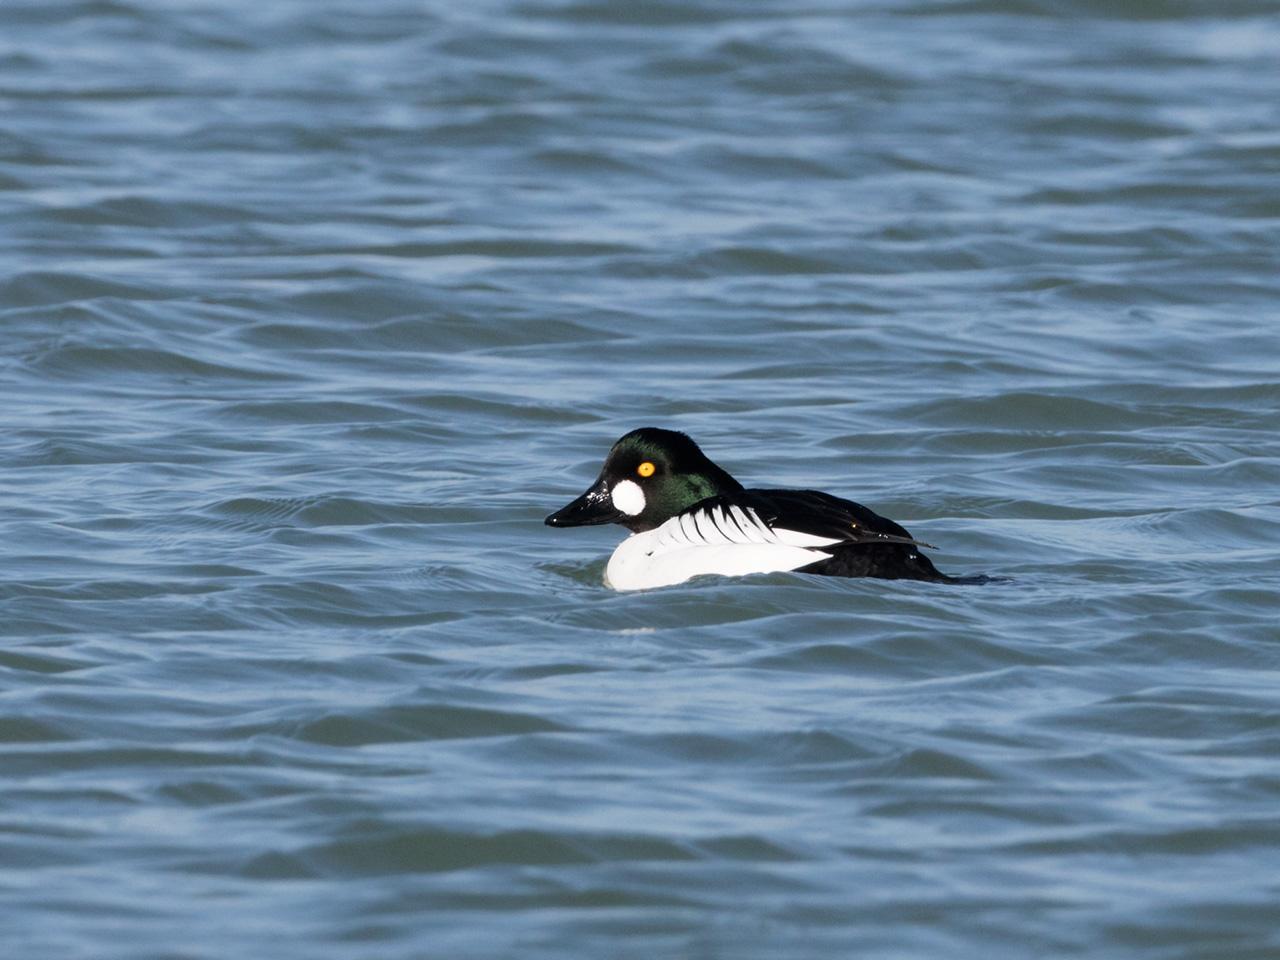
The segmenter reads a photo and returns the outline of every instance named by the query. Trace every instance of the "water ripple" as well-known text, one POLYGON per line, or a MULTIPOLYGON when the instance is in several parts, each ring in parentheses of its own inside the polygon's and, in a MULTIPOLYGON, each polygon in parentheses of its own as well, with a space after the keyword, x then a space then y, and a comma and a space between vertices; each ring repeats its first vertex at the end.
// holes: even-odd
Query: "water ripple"
POLYGON ((119 0, 14 0, 0 42, 0 202, 4 202, 0 435, 0 678, 0 914, 12 956, 393 958, 423 956, 1012 956, 1271 957, 1277 953, 1274 873, 1280 528, 1275 243, 1277 29, 1271 5, 1014 0, 764 3, 569 0, 168 5, 119 0), (775 574, 618 595, 600 582, 620 527, 549 530, 541 519, 590 484, 612 439, 646 422, 686 430, 746 484, 823 489, 861 501, 929 539, 942 570, 1013 578, 977 588, 775 574))

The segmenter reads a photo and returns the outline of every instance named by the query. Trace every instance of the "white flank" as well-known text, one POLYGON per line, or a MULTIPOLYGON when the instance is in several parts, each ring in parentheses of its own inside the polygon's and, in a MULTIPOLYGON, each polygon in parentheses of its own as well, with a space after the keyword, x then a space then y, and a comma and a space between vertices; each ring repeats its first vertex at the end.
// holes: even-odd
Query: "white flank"
POLYGON ((754 511, 735 506, 728 508, 715 508, 675 517, 653 530, 631 536, 614 551, 607 566, 605 580, 608 586, 621 591, 673 585, 700 575, 736 575, 793 570, 829 556, 816 548, 842 542, 837 539, 768 527, 754 511))
POLYGON ((610 494, 611 500, 615 508, 629 516, 637 516, 645 510, 646 499, 640 486, 631 480, 622 480, 613 487, 610 494))

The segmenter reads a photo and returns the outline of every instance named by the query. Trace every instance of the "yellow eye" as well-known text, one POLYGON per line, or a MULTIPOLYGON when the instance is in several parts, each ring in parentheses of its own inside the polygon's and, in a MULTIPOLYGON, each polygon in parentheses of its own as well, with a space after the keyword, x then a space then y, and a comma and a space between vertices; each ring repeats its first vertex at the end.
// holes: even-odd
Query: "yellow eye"
POLYGON ((643 461, 637 468, 638 475, 644 478, 647 478, 653 475, 656 469, 654 464, 649 461, 643 461))

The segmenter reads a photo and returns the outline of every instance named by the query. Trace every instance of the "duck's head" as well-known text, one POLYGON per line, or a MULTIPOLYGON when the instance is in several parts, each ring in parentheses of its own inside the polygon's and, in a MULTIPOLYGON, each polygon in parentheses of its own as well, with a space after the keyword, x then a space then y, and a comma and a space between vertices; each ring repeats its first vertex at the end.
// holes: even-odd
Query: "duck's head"
POLYGON ((655 528, 669 518, 708 497, 739 491, 743 488, 732 476, 708 459, 691 439, 683 433, 657 428, 640 428, 621 437, 611 448, 598 478, 581 496, 545 519, 547 525, 558 527, 619 523, 635 533, 655 528))

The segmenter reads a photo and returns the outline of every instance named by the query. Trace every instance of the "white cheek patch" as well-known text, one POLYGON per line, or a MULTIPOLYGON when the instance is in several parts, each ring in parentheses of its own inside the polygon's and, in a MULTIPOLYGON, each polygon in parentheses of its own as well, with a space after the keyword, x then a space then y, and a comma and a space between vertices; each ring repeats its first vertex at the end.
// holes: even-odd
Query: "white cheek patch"
POLYGON ((629 516, 636 516, 644 511, 646 504, 646 499, 640 486, 631 480, 622 480, 613 487, 610 494, 611 501, 616 509, 629 516))

